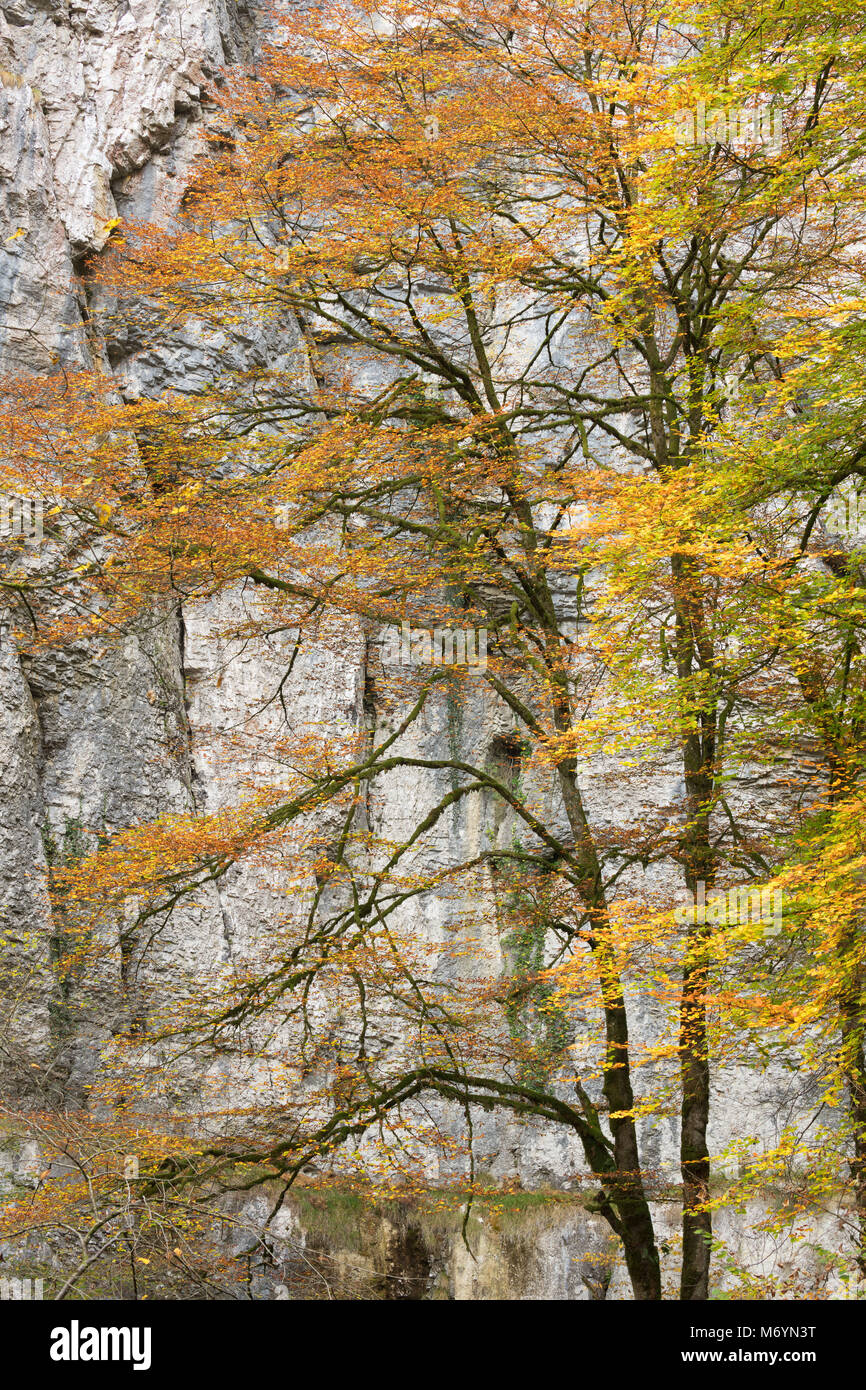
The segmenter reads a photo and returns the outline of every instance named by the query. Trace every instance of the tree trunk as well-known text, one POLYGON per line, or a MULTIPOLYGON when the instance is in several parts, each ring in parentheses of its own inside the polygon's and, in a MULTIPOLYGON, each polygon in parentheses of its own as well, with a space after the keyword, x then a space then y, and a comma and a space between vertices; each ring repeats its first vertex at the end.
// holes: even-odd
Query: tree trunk
MULTIPOLYGON (((679 1046, 681 1090, 681 1125, 680 1164, 683 1203, 682 1226, 683 1246, 680 1296, 682 1300, 706 1300, 709 1294, 712 1218, 708 1208, 710 1165, 707 1137, 710 1102, 710 1085, 706 999, 708 979, 708 931, 703 910, 695 910, 687 932, 681 989, 679 1046)), ((704 707, 698 698, 693 716, 697 727, 682 738, 682 753, 688 817, 681 848, 687 886, 695 904, 713 881, 715 863, 710 841, 709 824, 715 785, 716 732, 717 715, 714 698, 704 707)), ((674 556, 671 563, 675 602, 677 670, 686 696, 691 696, 694 675, 713 671, 713 656, 693 568, 683 557, 674 556)))
POLYGON ((583 871, 583 898, 588 912, 603 999, 606 1043, 602 1086, 608 1106, 609 1123, 614 1147, 615 1173, 605 1176, 621 1225, 620 1235, 635 1301, 661 1300, 661 1274, 652 1218, 646 1196, 640 1162, 630 1072, 628 1022, 621 982, 610 962, 607 935, 609 928, 600 864, 590 834, 576 777, 576 765, 573 759, 563 759, 558 766, 559 779, 578 858, 583 871))
POLYGON ((703 933, 691 931, 687 944, 688 959, 684 968, 680 1015, 681 1092, 682 1100, 680 1161, 683 1190, 681 1296, 682 1300, 704 1300, 708 1299, 712 1227, 711 1215, 706 1206, 709 1193, 710 1162, 706 1136, 709 1115, 710 1085, 706 1022, 706 965, 702 959, 703 933))

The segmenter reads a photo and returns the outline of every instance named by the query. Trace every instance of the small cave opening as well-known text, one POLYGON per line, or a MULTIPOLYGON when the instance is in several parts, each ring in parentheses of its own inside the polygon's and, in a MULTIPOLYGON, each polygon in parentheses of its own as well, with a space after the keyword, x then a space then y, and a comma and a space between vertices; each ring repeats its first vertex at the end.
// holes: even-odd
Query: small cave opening
POLYGON ((487 764, 493 776, 510 789, 515 789, 528 749, 524 741, 514 733, 494 736, 489 746, 487 758, 487 764))

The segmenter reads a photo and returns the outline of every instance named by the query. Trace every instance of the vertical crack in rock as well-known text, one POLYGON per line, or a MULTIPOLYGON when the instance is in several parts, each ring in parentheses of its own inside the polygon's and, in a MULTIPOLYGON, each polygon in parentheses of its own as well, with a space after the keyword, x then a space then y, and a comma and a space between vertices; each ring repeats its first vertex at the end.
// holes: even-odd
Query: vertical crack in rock
POLYGON ((184 762, 187 772, 187 784, 193 811, 197 812, 204 798, 200 788, 197 796, 196 784, 201 782, 194 755, 193 742, 193 731, 190 716, 190 697, 187 683, 191 677, 186 662, 186 623, 182 603, 178 603, 177 610, 178 654, 181 692, 180 715, 184 748, 184 762))

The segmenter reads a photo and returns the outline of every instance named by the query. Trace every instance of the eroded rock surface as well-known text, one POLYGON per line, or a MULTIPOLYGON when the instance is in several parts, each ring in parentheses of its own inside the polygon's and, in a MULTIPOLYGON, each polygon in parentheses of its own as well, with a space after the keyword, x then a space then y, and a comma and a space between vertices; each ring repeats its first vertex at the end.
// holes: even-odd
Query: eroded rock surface
MULTIPOLYGON (((360 625, 339 642, 306 646, 284 685, 291 637, 245 640, 225 635, 258 599, 240 588, 215 600, 153 615, 112 649, 59 651, 22 667, 12 645, 0 637, 0 763, 6 772, 0 816, 0 932, 13 949, 20 988, 10 1027, 14 1055, 6 1059, 6 1095, 14 1102, 81 1101, 97 1055, 139 1006, 124 981, 128 966, 117 938, 105 942, 103 1009, 77 1008, 75 982, 59 980, 52 964, 53 921, 47 893, 49 866, 78 852, 81 834, 121 829, 166 813, 229 807, 256 776, 279 782, 282 742, 313 727, 347 739, 380 717, 364 706, 371 659, 360 625)), ((300 335, 292 323, 253 326, 230 342, 188 335, 142 350, 133 325, 118 320, 116 307, 89 298, 87 260, 104 250, 117 217, 146 221, 176 207, 220 66, 254 53, 260 12, 234 0, 14 0, 0 5, 0 170, 4 223, 0 248, 0 368, 38 373, 98 362, 125 399, 195 389, 224 361, 308 371, 300 335)), ((415 1289, 398 1297, 628 1297, 624 1276, 598 1218, 565 1206, 522 1230, 473 1226, 474 1261, 455 1233, 412 1232, 411 1223, 381 1224, 372 1248, 348 1251, 328 1236, 319 1240, 333 1264, 360 1259, 377 1289, 415 1289)), ((148 966, 148 998, 160 999, 160 978, 195 976, 253 955, 286 905, 278 875, 242 867, 181 912, 148 966)), ((567 1190, 585 1165, 575 1140, 541 1125, 481 1115, 475 1145, 490 1178, 567 1190)), ((439 697, 403 743, 422 758, 451 751, 494 760, 508 744, 513 721, 479 689, 469 687, 458 708, 439 697)), ((773 1140, 800 1104, 793 1078, 744 1072, 718 1079, 714 1120, 716 1145, 759 1130, 773 1140)), ((412 908, 411 928, 442 949, 441 971, 471 969, 492 981, 507 967, 490 883, 489 913, 461 926, 469 952, 454 948, 461 903, 427 896, 412 908)), ((507 844, 513 827, 478 794, 463 800, 414 857, 413 869, 441 867, 490 844, 507 844)), ((373 785, 365 813, 382 841, 398 841, 436 791, 447 790, 447 773, 415 769, 395 772, 373 785)), ((588 800, 593 813, 609 820, 677 798, 675 767, 626 785, 613 767, 588 769, 588 800)), ((231 1099, 266 1083, 215 1059, 207 1077, 190 1072, 182 1104, 231 1099)), ((678 1136, 674 1117, 662 1114, 643 1126, 648 1162, 674 1175, 678 1136)), ((636 1037, 650 1038, 658 1022, 650 999, 635 1000, 636 1037)), ((2 1150, 0 1169, 25 1181, 35 1155, 2 1150)), ((314 1241, 314 1225, 296 1212, 285 1218, 297 1242, 314 1241)), ((728 1216, 733 1244, 748 1244, 748 1218, 728 1216)), ((654 869, 641 887, 670 892, 673 880, 654 869)), ((430 1178, 447 1176, 433 1159, 430 1178)), ((272 1296, 276 1270, 260 1296, 272 1296)))

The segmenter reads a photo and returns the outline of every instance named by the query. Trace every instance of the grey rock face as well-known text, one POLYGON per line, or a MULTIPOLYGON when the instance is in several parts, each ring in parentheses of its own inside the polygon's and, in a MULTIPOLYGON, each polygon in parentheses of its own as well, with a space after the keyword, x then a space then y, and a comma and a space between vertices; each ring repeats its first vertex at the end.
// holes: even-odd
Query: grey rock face
POLYGON ((0 807, 0 939, 2 943, 4 997, 13 1001, 4 1031, 8 1041, 4 1063, 4 1092, 13 1099, 28 1102, 58 1093, 50 1075, 53 1061, 52 1010, 59 1003, 50 961, 53 929, 47 894, 46 861, 42 839, 43 803, 38 771, 40 736, 36 709, 8 636, 0 647, 0 755, 4 772, 4 793, 0 807))
POLYGON ((71 251, 62 216, 47 126, 37 93, 25 80, 6 68, 0 74, 0 177, 4 207, 4 233, 0 253, 0 295, 4 307, 0 343, 0 365, 4 371, 16 369, 48 370, 56 359, 71 364, 80 354, 81 307, 73 282, 71 251))
POLYGON ((0 39, 4 67, 18 79, 34 85, 48 135, 60 214, 74 253, 101 248, 108 236, 108 223, 117 215, 111 180, 140 168, 169 141, 179 119, 198 108, 203 86, 213 79, 218 66, 237 57, 243 45, 243 20, 236 4, 215 0, 178 4, 171 0, 94 0, 90 5, 71 3, 2 5, 0 39))
MULTIPOLYGON (((48 901, 49 865, 77 853, 81 842, 171 812, 212 812, 233 805, 246 783, 257 777, 279 784, 284 772, 281 743, 312 728, 349 738, 365 728, 364 694, 369 655, 360 626, 335 643, 306 645, 284 686, 290 637, 250 640, 226 635, 260 599, 240 588, 209 602, 153 614, 110 651, 78 649, 44 655, 24 669, 10 643, 0 641, 0 765, 6 771, 0 813, 0 930, 14 971, 10 1053, 3 1061, 5 1096, 13 1103, 80 1102, 97 1056, 136 1008, 160 1003, 167 979, 195 977, 254 956, 287 903, 278 873, 237 868, 180 914, 133 987, 116 926, 106 929, 98 1012, 57 969, 59 922, 48 901)), ((308 370, 296 325, 253 326, 230 342, 189 335, 139 352, 135 322, 105 324, 112 307, 91 299, 77 277, 106 245, 117 215, 146 221, 174 208, 195 150, 196 129, 220 65, 254 51, 257 13, 229 0, 15 0, 0 4, 0 177, 4 223, 0 253, 0 369, 37 372, 99 361, 125 399, 197 388, 222 360, 308 370)), ((512 1237, 477 1224, 477 1265, 456 1236, 424 1245, 425 1297, 627 1297, 623 1271, 608 1251, 600 1221, 579 1210, 512 1237)), ((484 1114, 476 1134, 478 1154, 491 1179, 519 1178, 524 1187, 568 1187, 585 1166, 572 1135, 484 1114)), ((443 975, 471 970, 492 982, 507 968, 491 881, 486 911, 473 925, 461 921, 462 904, 428 895, 404 914, 402 926, 442 950, 436 968, 443 975), (454 950, 454 922, 471 946, 471 958, 454 950)), ((448 748, 476 761, 494 757, 513 728, 508 712, 470 685, 458 709, 440 697, 404 740, 403 748, 430 759, 448 748)), ((715 1138, 720 1147, 745 1131, 774 1137, 780 1116, 796 1112, 797 1090, 769 1075, 756 1102, 754 1073, 719 1078, 715 1138)), ((476 793, 441 821, 410 862, 410 870, 441 868, 489 845, 508 845, 513 824, 476 793)), ((447 774, 414 768, 395 772, 373 786, 366 809, 370 827, 384 843, 404 836, 435 792, 447 791, 447 774)), ((626 787, 617 772, 600 764, 586 770, 591 809, 613 821, 644 798, 649 807, 671 799, 675 768, 626 787)), ((269 1096, 267 1077, 211 1059, 203 1076, 190 1070, 185 1105, 207 1093, 210 1105, 256 1091, 269 1096)), ((649 1163, 673 1177, 678 1139, 674 1119, 663 1115, 643 1128, 649 1163)), ((657 1023, 650 1000, 634 1000, 639 1037, 650 1038, 657 1023)), ((26 1173, 34 1155, 1 1152, 0 1169, 26 1173)), ((296 1240, 307 1241, 302 1217, 286 1217, 296 1240)), ((560 815, 552 791, 537 787, 551 817, 560 815)), ((653 888, 670 893, 672 880, 653 870, 653 888)), ((384 1229, 384 1242, 404 1240, 405 1232, 384 1229)), ((733 1243, 748 1244, 746 1217, 733 1243)), ((448 1176, 436 1160, 430 1178, 448 1176)), ((322 837, 337 829, 322 820, 322 837)))

